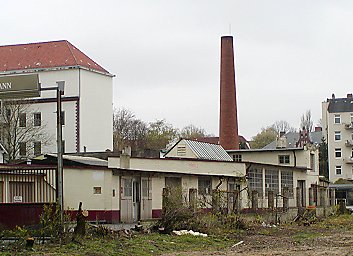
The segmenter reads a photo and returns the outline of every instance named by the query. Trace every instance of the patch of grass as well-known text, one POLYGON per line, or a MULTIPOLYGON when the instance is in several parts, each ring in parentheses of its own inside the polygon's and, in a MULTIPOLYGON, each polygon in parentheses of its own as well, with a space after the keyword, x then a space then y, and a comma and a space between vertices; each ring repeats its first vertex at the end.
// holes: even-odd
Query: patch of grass
POLYGON ((317 223, 317 226, 322 228, 339 229, 349 230, 353 230, 353 215, 349 214, 345 214, 343 215, 334 215, 329 217, 325 219, 321 222, 317 223))
POLYGON ((297 233, 292 236, 293 237, 295 241, 299 242, 303 240, 306 240, 313 239, 321 235, 320 233, 312 232, 299 232, 301 233, 297 233))
MULTIPOLYGON (((78 243, 70 243, 62 246, 52 244, 44 245, 34 245, 34 251, 28 251, 23 248, 22 250, 16 251, 16 255, 72 255, 76 256, 80 255, 91 256, 116 255, 134 255, 139 256, 158 255, 163 253, 174 252, 196 251, 207 250, 215 251, 224 249, 232 245, 235 241, 224 238, 214 237, 204 237, 188 235, 180 236, 165 235, 154 233, 149 234, 140 234, 136 235, 131 239, 121 238, 113 239, 91 238, 83 239, 78 243)), ((2 251, 0 255, 13 255, 8 251, 2 251)))

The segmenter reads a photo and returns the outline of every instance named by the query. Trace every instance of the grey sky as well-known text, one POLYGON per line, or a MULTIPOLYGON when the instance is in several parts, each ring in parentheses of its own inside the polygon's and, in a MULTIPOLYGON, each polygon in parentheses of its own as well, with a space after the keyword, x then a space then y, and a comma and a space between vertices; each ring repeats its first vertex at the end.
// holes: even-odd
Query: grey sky
POLYGON ((210 133, 218 135, 220 36, 229 34, 230 28, 235 40, 236 73, 239 131, 249 139, 264 127, 278 120, 285 120, 298 129, 301 114, 310 108, 316 123, 321 115, 321 103, 334 92, 337 97, 345 97, 346 93, 352 92, 353 76, 353 1, 313 0, 291 0, 195 1, 176 0, 170 1, 123 1, 119 0, 83 1, 29 1, 1 1, 1 27, 0 45, 67 39, 81 50, 115 75, 113 100, 115 107, 124 107, 133 111, 138 118, 148 121, 165 118, 168 122, 180 128, 191 123, 204 128, 210 133))

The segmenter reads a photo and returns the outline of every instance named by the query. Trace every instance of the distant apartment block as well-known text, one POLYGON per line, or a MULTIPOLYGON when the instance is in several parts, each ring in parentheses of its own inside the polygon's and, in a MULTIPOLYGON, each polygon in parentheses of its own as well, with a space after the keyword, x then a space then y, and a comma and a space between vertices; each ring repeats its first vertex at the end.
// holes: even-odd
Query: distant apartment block
MULTIPOLYGON (((41 87, 55 87, 57 81, 65 81, 65 91, 62 97, 63 131, 63 140, 65 152, 70 153, 89 151, 104 151, 108 149, 112 150, 113 143, 112 136, 113 131, 112 124, 112 81, 113 75, 82 52, 67 40, 15 45, 0 46, 0 76, 23 74, 38 74, 41 87)), ((40 97, 30 99, 26 99, 32 110, 31 119, 36 126, 45 125, 46 132, 53 137, 52 144, 44 145, 38 141, 33 147, 31 156, 46 153, 53 153, 57 151, 56 144, 56 91, 43 91, 40 97)), ((26 123, 24 114, 22 124, 26 123)))
POLYGON ((322 113, 323 135, 328 145, 329 173, 330 181, 334 182, 341 178, 348 180, 352 180, 353 176, 353 101, 352 94, 347 94, 347 98, 336 98, 334 93, 331 98, 322 103, 322 113))

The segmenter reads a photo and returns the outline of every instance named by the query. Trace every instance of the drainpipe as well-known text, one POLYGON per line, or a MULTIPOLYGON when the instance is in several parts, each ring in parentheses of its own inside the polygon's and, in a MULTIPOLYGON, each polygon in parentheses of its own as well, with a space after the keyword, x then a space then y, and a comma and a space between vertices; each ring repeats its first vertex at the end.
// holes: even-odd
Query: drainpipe
POLYGON ((294 167, 298 166, 297 165, 297 162, 295 150, 292 150, 294 158, 294 167))

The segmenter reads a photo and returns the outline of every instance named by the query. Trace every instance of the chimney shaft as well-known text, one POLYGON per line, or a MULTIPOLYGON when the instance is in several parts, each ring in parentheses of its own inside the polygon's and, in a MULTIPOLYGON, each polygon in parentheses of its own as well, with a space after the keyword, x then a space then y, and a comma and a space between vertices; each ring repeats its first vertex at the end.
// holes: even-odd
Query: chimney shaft
POLYGON ((220 144, 223 148, 227 150, 234 149, 239 149, 238 125, 237 116, 236 90, 235 81, 234 55, 233 44, 233 36, 225 36, 221 38, 221 56, 220 79, 220 119, 219 138, 220 144))

